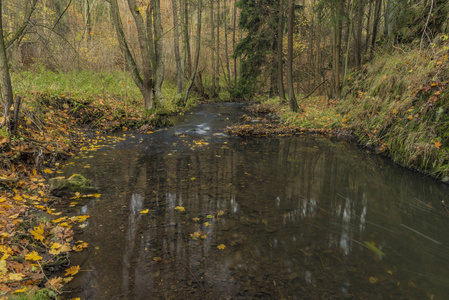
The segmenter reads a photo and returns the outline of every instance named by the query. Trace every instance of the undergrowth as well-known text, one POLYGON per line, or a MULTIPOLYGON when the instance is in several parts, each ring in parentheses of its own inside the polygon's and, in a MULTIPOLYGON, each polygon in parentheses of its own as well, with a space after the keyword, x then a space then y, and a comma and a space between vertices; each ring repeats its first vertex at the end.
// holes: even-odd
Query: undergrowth
POLYGON ((380 55, 358 72, 351 75, 348 80, 339 108, 344 116, 343 122, 359 139, 364 144, 370 146, 391 157, 395 162, 430 174, 445 180, 449 179, 449 93, 447 89, 449 82, 449 68, 448 53, 449 45, 444 37, 439 38, 427 49, 416 49, 380 55))

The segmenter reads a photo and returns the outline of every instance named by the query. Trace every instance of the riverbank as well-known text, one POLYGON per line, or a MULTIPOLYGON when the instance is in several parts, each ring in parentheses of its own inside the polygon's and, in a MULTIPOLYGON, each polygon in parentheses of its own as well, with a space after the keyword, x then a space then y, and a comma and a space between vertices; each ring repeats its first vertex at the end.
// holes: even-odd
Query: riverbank
MULTIPOLYGON (((138 130, 142 132, 150 132, 161 120, 153 116, 145 116, 139 96, 130 90, 125 103, 116 89, 123 88, 114 78, 94 78, 88 73, 75 74, 72 83, 68 78, 68 74, 63 75, 50 72, 43 72, 33 75, 25 72, 15 76, 15 81, 21 80, 16 93, 22 97, 22 103, 17 131, 13 136, 5 131, 0 131, 0 239, 0 299, 7 299, 11 295, 20 299, 57 299, 61 293, 64 285, 68 282, 80 271, 80 267, 70 265, 70 252, 83 250, 89 247, 85 242, 76 239, 76 233, 82 231, 89 216, 64 216, 57 208, 61 201, 70 201, 70 205, 74 205, 83 199, 102 196, 95 193, 78 194, 63 198, 54 197, 50 192, 49 183, 50 177, 60 177, 58 168, 66 160, 77 153, 84 146, 95 147, 99 134, 116 131, 138 130), (90 85, 92 90, 88 92, 85 80, 98 80, 90 85), (78 91, 73 91, 77 84, 81 84, 78 91), (111 85, 109 90, 103 85, 111 85), (101 94, 98 89, 104 89, 101 94)), ((179 112, 179 108, 170 102, 167 106, 168 114, 179 112)))
POLYGON ((449 105, 449 94, 447 90, 449 83, 449 63, 447 51, 449 45, 444 36, 440 36, 430 49, 421 49, 417 47, 409 49, 399 49, 393 53, 380 54, 371 62, 363 67, 360 71, 350 74, 344 87, 341 99, 337 101, 323 97, 311 97, 299 100, 299 105, 302 111, 296 114, 289 111, 287 104, 279 104, 278 98, 260 100, 247 111, 253 115, 242 119, 242 124, 227 129, 229 133, 242 136, 251 135, 258 136, 315 133, 333 136, 352 136, 361 145, 370 148, 403 166, 429 175, 449 183, 449 119, 448 115, 449 105), (252 113, 260 113, 267 117, 258 118, 252 113))

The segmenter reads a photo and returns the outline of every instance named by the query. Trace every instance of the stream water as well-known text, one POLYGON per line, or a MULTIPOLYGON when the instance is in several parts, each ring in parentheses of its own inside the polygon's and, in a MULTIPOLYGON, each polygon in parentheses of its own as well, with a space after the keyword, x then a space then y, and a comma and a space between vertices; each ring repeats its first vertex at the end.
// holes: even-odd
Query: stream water
POLYGON ((66 210, 75 215, 91 215, 78 237, 89 244, 88 250, 72 255, 72 265, 81 265, 81 271, 67 287, 73 291, 65 296, 86 299, 342 299, 447 299, 449 292, 449 215, 441 208, 441 201, 447 198, 448 187, 431 179, 400 167, 351 144, 314 136, 244 139, 225 135, 222 130, 242 115, 241 106, 234 104, 205 105, 177 118, 175 126, 148 134, 125 134, 111 138, 95 151, 87 151, 70 161, 63 170, 67 177, 77 172, 92 179, 102 198, 86 199, 66 210))

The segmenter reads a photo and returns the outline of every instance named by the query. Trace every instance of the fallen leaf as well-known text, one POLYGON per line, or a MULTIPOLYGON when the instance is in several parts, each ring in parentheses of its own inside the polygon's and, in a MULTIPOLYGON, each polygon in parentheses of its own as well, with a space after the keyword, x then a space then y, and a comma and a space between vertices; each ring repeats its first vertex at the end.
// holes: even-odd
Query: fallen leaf
POLYGON ((75 275, 79 272, 80 268, 80 267, 78 264, 77 266, 73 266, 65 271, 65 276, 71 275, 71 276, 75 275))
POLYGON ((39 226, 38 227, 34 227, 34 230, 30 231, 30 232, 36 240, 43 241, 45 237, 44 236, 44 231, 43 224, 39 224, 39 226))
POLYGON ((11 273, 10 275, 9 273, 8 279, 11 281, 21 281, 25 276, 24 274, 18 273, 11 273))
POLYGON ((59 290, 62 286, 62 280, 64 280, 60 277, 54 277, 56 278, 49 279, 47 283, 45 285, 46 287, 50 287, 56 290, 59 290))
POLYGON ((370 283, 373 284, 377 283, 379 280, 376 278, 372 276, 369 278, 370 283))
POLYGON ((177 206, 176 205, 175 210, 177 210, 181 212, 185 212, 185 208, 182 206, 177 206))
POLYGON ((24 288, 16 290, 13 292, 14 294, 19 293, 25 292, 27 289, 27 287, 24 287, 24 288))
POLYGON ((217 246, 218 249, 223 250, 227 247, 223 244, 221 244, 217 246))
POLYGON ((44 171, 44 173, 51 174, 53 173, 53 171, 47 168, 47 169, 42 170, 44 171))
POLYGON ((142 214, 147 214, 149 211, 149 209, 146 209, 139 212, 142 214))
POLYGON ((1 260, 0 263, 0 275, 5 275, 8 271, 6 267, 6 260, 1 260))
POLYGON ((440 149, 440 148, 442 145, 443 144, 439 141, 436 141, 434 145, 436 147, 434 148, 440 149))
POLYGON ((33 260, 35 261, 42 260, 42 257, 38 255, 39 254, 35 251, 32 251, 32 252, 26 255, 25 254, 25 259, 28 260, 33 260))

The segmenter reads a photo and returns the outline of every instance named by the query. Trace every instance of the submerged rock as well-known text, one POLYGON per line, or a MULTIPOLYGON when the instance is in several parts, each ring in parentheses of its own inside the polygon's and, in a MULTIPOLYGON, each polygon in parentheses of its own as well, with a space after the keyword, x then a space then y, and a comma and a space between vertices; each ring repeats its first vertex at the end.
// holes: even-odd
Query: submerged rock
POLYGON ((96 190, 92 185, 92 181, 79 174, 73 174, 69 179, 61 178, 53 178, 49 180, 50 188, 50 192, 54 195, 59 197, 69 193, 82 192, 92 192, 96 190))

